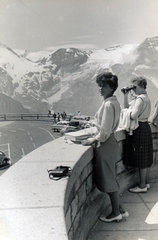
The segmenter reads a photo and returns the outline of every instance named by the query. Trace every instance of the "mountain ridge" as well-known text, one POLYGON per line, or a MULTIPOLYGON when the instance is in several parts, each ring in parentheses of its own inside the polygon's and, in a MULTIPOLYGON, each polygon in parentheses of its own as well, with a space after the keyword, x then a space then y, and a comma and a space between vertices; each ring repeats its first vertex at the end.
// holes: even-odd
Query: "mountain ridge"
POLYGON ((79 109, 84 114, 94 115, 102 100, 99 94, 97 86, 95 82, 95 78, 97 74, 103 71, 111 71, 119 77, 119 87, 116 94, 121 104, 122 104, 122 95, 120 89, 128 84, 129 80, 133 77, 142 75, 149 79, 148 83, 149 89, 149 98, 151 94, 152 105, 157 100, 158 82, 157 80, 158 70, 156 66, 158 66, 158 37, 145 39, 141 44, 129 44, 113 46, 106 49, 96 50, 87 50, 87 51, 75 48, 61 48, 47 54, 45 52, 37 53, 39 58, 35 57, 35 54, 32 55, 36 61, 31 60, 31 52, 26 50, 22 52, 18 56, 18 50, 15 51, 4 45, 0 44, 0 92, 8 96, 12 99, 20 102, 24 108, 31 112, 39 113, 47 113, 49 109, 59 112, 65 111, 69 113, 72 112, 76 113, 79 109))

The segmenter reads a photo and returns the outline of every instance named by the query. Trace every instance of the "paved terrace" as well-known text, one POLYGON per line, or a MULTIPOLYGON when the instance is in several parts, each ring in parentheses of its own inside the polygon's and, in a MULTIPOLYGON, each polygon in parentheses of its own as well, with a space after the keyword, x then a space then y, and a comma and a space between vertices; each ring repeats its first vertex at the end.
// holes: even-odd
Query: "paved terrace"
MULTIPOLYGON (((129 191, 125 191, 122 197, 123 202, 126 209, 129 213, 130 216, 126 219, 123 220, 118 223, 117 222, 109 223, 105 223, 99 220, 98 220, 96 224, 92 230, 89 235, 88 240, 158 240, 158 180, 156 180, 151 182, 151 187, 149 191, 145 194, 140 194, 130 193, 129 191)), ((106 215, 110 212, 110 208, 103 213, 106 215)))
MULTIPOLYGON (((126 189, 137 180, 137 173, 133 172, 124 173, 121 159, 117 166, 118 176, 123 195, 122 199, 130 215, 129 218, 118 223, 112 223, 108 224, 97 220, 105 208, 107 214, 110 211, 107 196, 105 198, 94 188, 92 178, 92 166, 93 152, 91 147, 87 147, 77 144, 71 144, 68 140, 67 144, 63 137, 61 138, 46 144, 27 155, 7 170, 0 178, 0 240, 65 240, 69 239, 78 240, 84 240, 84 239, 93 240, 158 240, 158 230, 158 182, 154 180, 151 181, 151 188, 147 194, 137 194, 129 193, 126 189), (53 181, 49 179, 47 169, 55 168, 58 165, 67 165, 74 169, 70 178, 64 178, 59 181, 53 181)), ((156 128, 154 135, 154 149, 156 149, 154 156, 155 163, 158 162, 158 129, 156 128)), ((158 177, 158 172, 156 168, 156 171, 152 171, 153 178, 158 177)), ((121 148, 123 133, 118 139, 121 148)))

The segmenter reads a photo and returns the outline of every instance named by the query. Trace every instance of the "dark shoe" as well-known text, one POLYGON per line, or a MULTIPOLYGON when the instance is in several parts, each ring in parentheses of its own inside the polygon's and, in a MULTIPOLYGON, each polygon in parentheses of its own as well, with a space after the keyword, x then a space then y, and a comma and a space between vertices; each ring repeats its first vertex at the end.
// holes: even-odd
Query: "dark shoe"
POLYGON ((137 186, 138 187, 136 187, 129 189, 130 192, 135 193, 146 193, 147 191, 147 187, 143 188, 141 188, 137 186))
POLYGON ((118 221, 122 220, 122 216, 120 213, 119 215, 110 219, 108 219, 105 217, 100 217, 100 219, 101 221, 109 223, 115 221, 120 222, 118 221))

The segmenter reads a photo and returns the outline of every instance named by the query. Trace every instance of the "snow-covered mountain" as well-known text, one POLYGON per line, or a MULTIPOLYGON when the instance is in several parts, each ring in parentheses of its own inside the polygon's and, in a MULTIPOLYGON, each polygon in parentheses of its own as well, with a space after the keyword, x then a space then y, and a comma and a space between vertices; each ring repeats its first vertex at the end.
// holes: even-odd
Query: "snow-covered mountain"
POLYGON ((98 73, 104 70, 109 70, 118 75, 119 81, 119 87, 116 94, 122 104, 122 95, 120 92, 120 88, 127 85, 131 78, 136 75, 144 75, 149 79, 148 87, 148 91, 153 104, 157 101, 158 83, 157 77, 158 75, 158 36, 150 39, 145 39, 144 42, 139 45, 134 45, 130 44, 124 45, 112 46, 106 49, 91 51, 84 51, 74 48, 62 48, 52 52, 43 52, 33 53, 26 51, 13 50, 4 45, 0 44, 0 92, 21 103, 25 109, 27 109, 31 112, 47 113, 49 108, 57 112, 61 112, 66 111, 67 113, 81 111, 83 114, 94 115, 102 100, 99 94, 97 86, 95 82, 95 78, 98 73))

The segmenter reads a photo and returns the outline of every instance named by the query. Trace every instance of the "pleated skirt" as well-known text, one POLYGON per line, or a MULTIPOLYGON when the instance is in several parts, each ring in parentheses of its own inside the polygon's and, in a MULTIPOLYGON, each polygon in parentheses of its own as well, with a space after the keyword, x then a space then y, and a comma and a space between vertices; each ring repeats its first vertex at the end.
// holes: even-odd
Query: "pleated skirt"
POLYGON ((124 154, 123 161, 124 165, 133 167, 141 169, 151 167, 151 166, 153 162, 153 147, 152 138, 151 129, 148 123, 149 122, 139 122, 139 127, 135 130, 133 131, 133 135, 128 135, 130 134, 126 133, 126 138, 124 146, 124 154))
POLYGON ((118 184, 116 180, 116 163, 118 160, 119 153, 119 149, 118 144, 114 136, 114 134, 110 134, 112 135, 103 143, 101 143, 101 145, 98 149, 97 146, 94 150, 94 180, 97 187, 101 192, 108 192, 106 193, 114 192, 118 190, 118 184))

